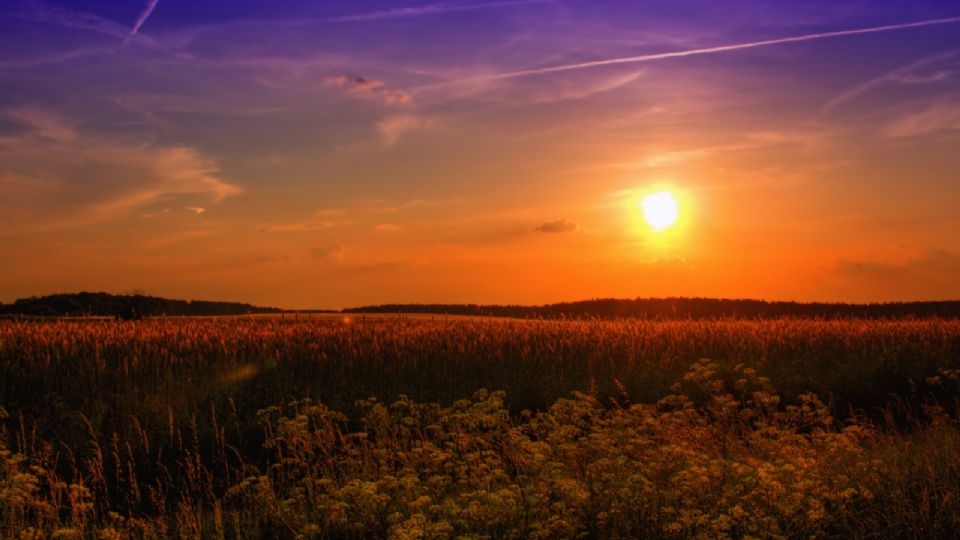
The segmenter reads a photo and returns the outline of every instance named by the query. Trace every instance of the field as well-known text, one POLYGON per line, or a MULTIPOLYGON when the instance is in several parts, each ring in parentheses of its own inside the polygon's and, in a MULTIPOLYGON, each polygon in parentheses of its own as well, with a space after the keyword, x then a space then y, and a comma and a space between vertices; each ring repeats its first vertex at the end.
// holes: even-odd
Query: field
POLYGON ((524 538, 853 537, 944 538, 960 530, 960 426, 956 420, 960 381, 960 321, 828 321, 793 319, 758 321, 529 321, 461 318, 317 317, 301 318, 156 319, 141 321, 0 321, 0 531, 3 538, 524 538))

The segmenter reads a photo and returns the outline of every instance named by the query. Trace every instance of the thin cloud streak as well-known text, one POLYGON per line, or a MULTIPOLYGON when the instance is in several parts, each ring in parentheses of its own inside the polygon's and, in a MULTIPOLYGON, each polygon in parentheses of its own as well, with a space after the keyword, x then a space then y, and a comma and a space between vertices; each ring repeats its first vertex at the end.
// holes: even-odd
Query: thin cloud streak
POLYGON ((105 53, 106 49, 90 49, 86 50, 79 50, 45 56, 5 61, 0 61, 0 69, 5 69, 28 68, 68 62, 81 58, 89 56, 94 56, 105 53))
POLYGON ((528 69, 477 77, 473 80, 488 80, 503 79, 593 68, 611 65, 638 63, 735 51, 784 44, 811 41, 832 38, 942 25, 960 23, 960 17, 945 18, 865 28, 816 33, 750 42, 668 52, 613 58, 540 68, 528 69))
POLYGON ((916 70, 945 60, 949 60, 960 55, 960 49, 956 49, 937 54, 921 59, 872 79, 840 94, 824 105, 819 114, 818 119, 831 112, 842 104, 859 97, 877 88, 890 83, 899 81, 916 70))
POLYGON ((504 7, 511 7, 549 3, 553 3, 558 0, 504 0, 499 1, 470 4, 453 5, 440 3, 409 7, 404 7, 346 16, 333 17, 327 20, 338 22, 359 22, 423 16, 465 11, 471 11, 504 7))
POLYGON ((148 2, 141 14, 138 18, 123 42, 122 46, 125 46, 134 37, 135 37, 139 30, 150 16, 156 7, 159 0, 148 0, 148 2))
POLYGON ((95 14, 58 7, 41 2, 29 2, 25 10, 13 13, 13 16, 27 21, 98 33, 117 38, 121 38, 128 34, 127 28, 111 20, 95 14))

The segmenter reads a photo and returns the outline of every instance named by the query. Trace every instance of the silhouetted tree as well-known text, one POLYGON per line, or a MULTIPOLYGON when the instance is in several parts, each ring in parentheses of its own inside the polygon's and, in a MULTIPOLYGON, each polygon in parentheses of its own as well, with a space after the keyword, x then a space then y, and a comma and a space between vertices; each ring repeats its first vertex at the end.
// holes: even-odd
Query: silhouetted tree
POLYGON ((239 315, 243 314, 280 312, 278 308, 265 308, 242 303, 224 302, 174 300, 142 295, 113 295, 105 293, 82 292, 70 294, 60 294, 19 299, 6 309, 7 313, 37 316, 105 316, 131 320, 149 316, 165 314, 175 316, 239 315))
POLYGON ((661 298, 639 299, 600 299, 535 306, 456 304, 394 304, 347 308, 343 312, 452 314, 456 315, 553 318, 602 318, 606 319, 629 318, 660 319, 771 318, 782 317, 812 317, 829 319, 848 318, 960 318, 960 301, 857 304, 827 303, 772 302, 744 299, 679 298, 661 298))

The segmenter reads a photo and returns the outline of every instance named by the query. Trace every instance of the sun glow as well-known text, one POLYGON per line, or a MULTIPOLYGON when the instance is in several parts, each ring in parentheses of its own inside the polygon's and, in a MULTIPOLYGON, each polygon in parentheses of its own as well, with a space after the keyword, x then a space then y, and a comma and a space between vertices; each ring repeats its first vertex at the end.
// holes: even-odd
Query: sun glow
POLYGON ((643 216, 645 220, 654 230, 659 231, 667 228, 675 224, 677 220, 679 212, 679 205, 675 197, 670 192, 664 191, 648 195, 642 199, 640 205, 643 211, 643 216))

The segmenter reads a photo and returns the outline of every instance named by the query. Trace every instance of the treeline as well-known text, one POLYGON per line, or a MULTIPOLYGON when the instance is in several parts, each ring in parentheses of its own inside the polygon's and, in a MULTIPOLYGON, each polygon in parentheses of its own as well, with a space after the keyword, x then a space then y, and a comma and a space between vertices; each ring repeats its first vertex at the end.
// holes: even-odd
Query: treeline
POLYGON ((459 304, 389 304, 343 309, 348 313, 403 313, 438 314, 526 318, 591 318, 614 319, 624 318, 667 319, 769 318, 792 317, 806 317, 832 319, 859 318, 875 319, 894 318, 960 318, 960 301, 899 302, 862 304, 832 303, 809 303, 736 299, 690 298, 600 299, 535 306, 459 304))
POLYGON ((0 314, 24 316, 49 317, 73 316, 78 317, 101 316, 134 319, 150 316, 201 316, 236 315, 280 312, 278 308, 265 308, 242 303, 230 302, 176 300, 143 295, 116 295, 105 293, 80 292, 19 299, 8 305, 0 304, 0 314))
MULTIPOLYGON (((395 313, 553 319, 622 319, 629 318, 652 319, 704 319, 737 318, 762 319, 789 317, 836 319, 860 318, 871 319, 890 319, 931 318, 960 319, 960 301, 897 302, 861 304, 835 303, 809 303, 739 299, 681 298, 597 299, 537 306, 464 304, 389 304, 344 308, 341 313, 395 313)), ((134 319, 149 316, 208 316, 281 313, 281 309, 234 302, 176 300, 143 295, 116 295, 105 293, 80 292, 19 299, 12 304, 0 304, 0 315, 40 317, 78 317, 101 316, 134 319)), ((330 313, 334 310, 300 310, 304 313, 330 313)))

